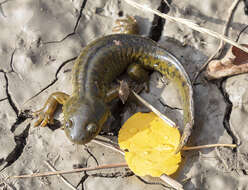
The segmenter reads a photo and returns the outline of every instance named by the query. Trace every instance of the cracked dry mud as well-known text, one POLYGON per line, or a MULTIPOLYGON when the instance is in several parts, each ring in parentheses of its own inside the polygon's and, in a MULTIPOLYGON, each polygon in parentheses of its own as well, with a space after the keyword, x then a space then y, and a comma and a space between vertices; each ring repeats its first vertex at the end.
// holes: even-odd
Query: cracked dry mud
MULTIPOLYGON (((36 172, 49 171, 43 161, 48 160, 59 170, 67 170, 77 166, 84 167, 112 163, 123 162, 124 158, 117 153, 90 142, 86 146, 77 146, 70 143, 61 129, 39 128, 33 128, 30 112, 40 108, 50 93, 60 90, 71 94, 71 71, 74 61, 84 46, 94 39, 111 33, 111 28, 116 18, 127 14, 135 16, 141 29, 141 35, 149 36, 172 53, 180 60, 191 77, 218 47, 218 40, 191 30, 185 26, 166 22, 164 27, 161 19, 145 12, 138 10, 119 0, 103 0, 89 1, 85 0, 61 1, 8 0, 0 2, 0 132, 0 188, 5 189, 4 177, 13 175, 28 174, 36 172)), ((247 86, 248 74, 242 74, 222 81, 212 82, 207 82, 202 78, 194 85, 195 117, 195 126, 189 144, 196 145, 219 143, 236 143, 240 146, 235 150, 224 148, 209 149, 200 151, 185 152, 185 162, 175 178, 183 183, 185 189, 248 189, 247 174, 248 169, 247 148, 247 119, 248 109, 247 105, 248 91, 247 86)), ((205 1, 173 0, 169 9, 161 0, 144 0, 142 3, 171 15, 191 19, 206 27, 221 33, 230 7, 232 2, 227 0, 217 2, 213 0, 205 1)), ((158 179, 148 177, 144 178, 139 178, 126 169, 112 169, 69 175, 65 176, 72 184, 80 189, 136 189, 166 189, 165 184, 158 179)), ((161 111, 181 125, 182 114, 179 97, 171 84, 162 78, 158 73, 154 73, 150 80, 151 94, 142 93, 140 94, 161 111)), ((6 181, 14 189, 70 189, 57 176, 49 177, 12 180, 6 181)), ((243 11, 243 3, 240 3, 230 27, 230 38, 235 39, 241 29, 245 26, 247 19, 243 11)), ((133 113, 127 108, 122 113, 121 124, 133 113)), ((60 126, 63 116, 58 111, 56 126, 60 126)), ((241 36, 240 43, 247 41, 247 32, 241 36)))

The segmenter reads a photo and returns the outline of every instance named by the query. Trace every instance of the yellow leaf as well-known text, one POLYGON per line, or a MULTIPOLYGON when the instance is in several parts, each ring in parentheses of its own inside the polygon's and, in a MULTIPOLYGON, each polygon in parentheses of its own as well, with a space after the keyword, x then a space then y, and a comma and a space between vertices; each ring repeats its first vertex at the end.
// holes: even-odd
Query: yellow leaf
POLYGON ((176 172, 178 168, 181 161, 181 153, 174 154, 176 149, 179 144, 180 138, 180 134, 177 128, 173 128, 166 123, 153 113, 136 113, 126 121, 120 130, 118 138, 119 145, 121 149, 126 150, 125 154, 125 158, 130 169, 136 174, 140 176, 151 175, 149 176, 158 177, 164 174, 170 175, 176 172))

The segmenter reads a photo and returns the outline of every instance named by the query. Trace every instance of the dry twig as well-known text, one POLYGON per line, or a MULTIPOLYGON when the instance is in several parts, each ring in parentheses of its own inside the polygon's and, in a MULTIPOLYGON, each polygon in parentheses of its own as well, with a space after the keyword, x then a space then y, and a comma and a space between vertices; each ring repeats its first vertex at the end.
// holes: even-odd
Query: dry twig
POLYGON ((91 141, 93 142, 100 145, 104 146, 118 152, 123 155, 125 154, 123 151, 116 146, 114 145, 110 142, 105 141, 101 139, 96 138, 91 141))
MULTIPOLYGON (((71 189, 76 190, 78 189, 72 185, 65 177, 60 174, 58 174, 58 175, 64 183, 70 187, 71 189)), ((54 172, 58 172, 57 171, 53 165, 52 167, 52 164, 48 161, 44 161, 47 166, 54 172)))
POLYGON ((229 167, 226 161, 220 153, 220 151, 216 148, 215 150, 216 154, 219 159, 223 164, 226 170, 226 171, 230 171, 229 167))
POLYGON ((85 171, 91 171, 103 169, 119 168, 122 167, 128 167, 126 163, 119 163, 117 164, 109 164, 93 167, 83 168, 79 168, 67 171, 62 171, 50 172, 38 173, 23 175, 11 176, 8 178, 24 178, 41 177, 50 176, 62 174, 68 174, 80 172, 85 171))
POLYGON ((228 147, 235 148, 238 146, 235 144, 207 144, 209 145, 204 145, 189 147, 185 146, 181 149, 184 150, 195 150, 208 148, 221 147, 228 147))
POLYGON ((169 126, 176 127, 176 124, 171 120, 160 112, 154 107, 146 101, 140 96, 132 90, 132 92, 136 98, 148 108, 152 111, 163 120, 168 123, 171 125, 169 126))
MULTIPOLYGON (((95 167, 85 168, 80 168, 68 171, 57 171, 41 173, 30 174, 28 175, 11 176, 8 178, 25 178, 40 177, 56 175, 67 174, 80 172, 85 171, 91 171, 95 170, 106 169, 122 167, 127 167, 129 166, 125 163, 122 163, 118 164, 113 164, 103 165, 95 167)), ((165 174, 164 174, 160 176, 161 180, 168 184, 174 188, 178 190, 183 190, 183 186, 178 182, 165 174)), ((193 147, 185 147, 181 150, 190 150, 206 148, 218 147, 222 146, 229 147, 236 147, 236 145, 232 144, 213 144, 211 145, 205 145, 193 147)), ((107 142, 98 141, 99 139, 98 140, 94 140, 94 142, 112 149, 113 150, 117 151, 122 154, 124 154, 125 153, 116 147, 112 145, 114 144, 107 142)), ((70 186, 73 190, 74 187, 70 184, 61 176, 64 182, 70 186)), ((46 163, 52 170, 56 170, 49 164, 51 163, 46 162, 46 163)))
POLYGON ((169 185, 177 190, 183 190, 183 185, 178 182, 167 175, 165 174, 164 174, 160 176, 160 179, 164 181, 169 185))

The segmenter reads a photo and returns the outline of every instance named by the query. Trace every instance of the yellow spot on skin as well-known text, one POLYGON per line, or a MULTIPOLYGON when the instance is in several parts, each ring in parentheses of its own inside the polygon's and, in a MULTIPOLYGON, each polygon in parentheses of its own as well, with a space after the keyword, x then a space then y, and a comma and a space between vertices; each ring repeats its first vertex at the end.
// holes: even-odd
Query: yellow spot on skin
POLYGON ((125 152, 125 158, 130 169, 137 175, 142 176, 149 175, 154 177, 158 177, 164 174, 170 175, 176 172, 178 168, 181 161, 181 153, 175 154, 174 153, 179 144, 180 140, 180 134, 177 128, 173 128, 151 112, 152 113, 137 113, 127 120, 122 127, 119 133, 118 141, 120 148, 124 150, 128 150, 128 152, 125 152))

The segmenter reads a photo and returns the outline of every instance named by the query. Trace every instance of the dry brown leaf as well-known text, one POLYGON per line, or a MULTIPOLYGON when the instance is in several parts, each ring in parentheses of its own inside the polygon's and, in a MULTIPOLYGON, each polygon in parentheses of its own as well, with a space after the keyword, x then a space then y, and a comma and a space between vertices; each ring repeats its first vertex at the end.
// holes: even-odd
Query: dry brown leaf
MULTIPOLYGON (((206 73, 206 77, 211 80, 212 79, 218 79, 220 78, 234 75, 248 72, 248 53, 247 53, 240 49, 236 47, 232 46, 229 50, 224 58, 220 60, 214 60, 209 63, 206 73)), ((247 44, 243 44, 243 46, 248 47, 248 45, 247 44)))
POLYGON ((120 81, 120 85, 118 93, 119 94, 119 98, 120 98, 123 104, 125 104, 125 101, 126 103, 128 96, 129 98, 130 91, 129 86, 126 81, 120 81))

